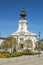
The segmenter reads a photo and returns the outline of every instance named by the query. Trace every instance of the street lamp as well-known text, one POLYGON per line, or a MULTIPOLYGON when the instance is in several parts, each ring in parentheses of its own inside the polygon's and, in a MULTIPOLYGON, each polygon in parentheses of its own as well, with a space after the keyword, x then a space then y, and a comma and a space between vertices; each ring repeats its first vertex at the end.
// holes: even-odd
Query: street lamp
POLYGON ((38 46, 39 56, 40 58, 40 31, 38 34, 38 46))

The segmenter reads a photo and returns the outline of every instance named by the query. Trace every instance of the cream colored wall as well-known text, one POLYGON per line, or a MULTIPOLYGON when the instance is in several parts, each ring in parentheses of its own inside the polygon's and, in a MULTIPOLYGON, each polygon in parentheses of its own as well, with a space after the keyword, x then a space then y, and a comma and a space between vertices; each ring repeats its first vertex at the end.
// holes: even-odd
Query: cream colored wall
POLYGON ((27 30, 27 20, 21 19, 20 21, 19 19, 18 30, 16 31, 21 32, 21 28, 22 30, 22 31, 26 32, 27 30))
POLYGON ((0 39, 0 46, 4 40, 2 39, 0 39))

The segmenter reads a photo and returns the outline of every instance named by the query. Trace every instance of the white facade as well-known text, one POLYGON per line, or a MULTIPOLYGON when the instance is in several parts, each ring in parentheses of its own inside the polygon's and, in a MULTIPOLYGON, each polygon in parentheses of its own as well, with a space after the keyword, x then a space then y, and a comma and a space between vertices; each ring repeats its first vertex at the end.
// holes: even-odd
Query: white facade
POLYGON ((2 44, 5 38, 0 37, 0 52, 4 51, 3 50, 1 47, 2 44))
POLYGON ((0 38, 0 45, 3 43, 4 39, 5 38, 0 38))
POLYGON ((10 35, 12 35, 12 36, 16 37, 17 41, 18 40, 17 50, 18 52, 21 48, 20 49, 20 44, 24 44, 23 43, 26 39, 30 39, 32 42, 32 50, 36 49, 35 48, 35 44, 37 40, 36 35, 36 34, 31 32, 27 29, 28 25, 27 27, 28 23, 25 17, 26 15, 25 11, 23 10, 22 10, 20 15, 21 17, 20 21, 19 19, 18 30, 10 35))

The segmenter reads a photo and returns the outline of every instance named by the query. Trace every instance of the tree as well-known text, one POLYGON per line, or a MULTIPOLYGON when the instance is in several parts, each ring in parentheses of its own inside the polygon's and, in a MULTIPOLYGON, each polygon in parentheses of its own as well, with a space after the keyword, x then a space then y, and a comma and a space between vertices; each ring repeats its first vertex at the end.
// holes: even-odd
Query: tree
POLYGON ((2 46, 5 50, 6 52, 7 50, 7 49, 11 48, 11 52, 12 54, 13 50, 15 47, 17 43, 16 37, 15 39, 13 36, 10 36, 6 38, 5 39, 3 42, 2 46))
POLYGON ((26 39, 24 43, 24 45, 28 50, 28 48, 32 48, 32 41, 30 39, 26 39))
POLYGON ((6 53, 9 46, 8 45, 8 41, 5 39, 2 44, 2 48, 6 53))
POLYGON ((41 40, 40 41, 40 47, 43 51, 43 39, 41 40))
POLYGON ((42 48, 43 50, 43 39, 41 40, 36 42, 36 49, 38 49, 38 44, 41 50, 42 48), (40 46, 39 44, 40 42, 40 46))

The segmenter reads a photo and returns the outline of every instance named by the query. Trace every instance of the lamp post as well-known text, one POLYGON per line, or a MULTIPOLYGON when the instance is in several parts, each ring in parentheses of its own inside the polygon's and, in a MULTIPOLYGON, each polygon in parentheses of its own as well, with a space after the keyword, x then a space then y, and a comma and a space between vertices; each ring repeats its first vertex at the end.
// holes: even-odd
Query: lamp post
POLYGON ((38 46, 39 56, 40 58, 40 32, 37 34, 39 34, 38 37, 38 46))

